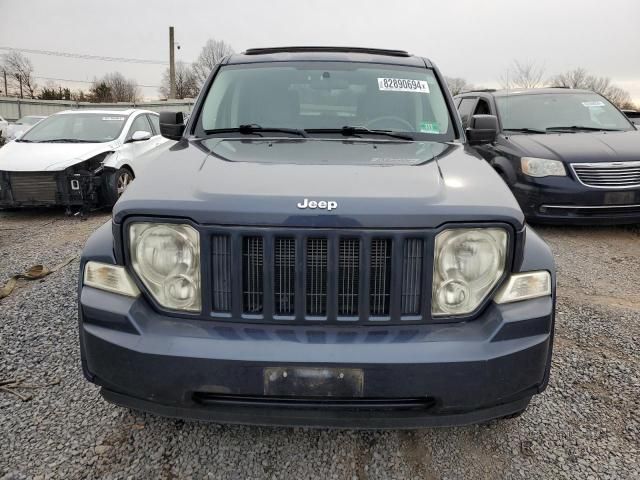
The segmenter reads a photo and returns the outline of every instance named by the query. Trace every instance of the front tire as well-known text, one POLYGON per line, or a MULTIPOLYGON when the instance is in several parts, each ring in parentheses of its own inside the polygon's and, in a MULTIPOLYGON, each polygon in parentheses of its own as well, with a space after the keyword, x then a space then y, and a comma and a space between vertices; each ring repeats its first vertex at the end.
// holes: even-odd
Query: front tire
POLYGON ((104 195, 106 206, 113 206, 133 180, 135 178, 132 171, 128 168, 124 167, 108 174, 104 187, 104 195))

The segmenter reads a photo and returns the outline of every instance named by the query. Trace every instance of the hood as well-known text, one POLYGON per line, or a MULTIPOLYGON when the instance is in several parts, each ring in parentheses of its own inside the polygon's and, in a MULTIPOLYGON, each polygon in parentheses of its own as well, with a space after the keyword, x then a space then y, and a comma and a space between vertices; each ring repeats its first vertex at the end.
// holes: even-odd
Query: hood
POLYGON ((154 169, 135 180, 114 208, 114 220, 119 223, 130 214, 187 217, 201 224, 344 228, 428 228, 455 221, 505 221, 521 228, 523 219, 520 209, 509 189, 485 161, 467 152, 462 145, 427 142, 384 142, 308 139, 279 141, 235 139, 229 140, 218 139, 195 143, 181 142, 154 161, 154 169), (310 202, 335 202, 335 208, 298 208, 310 202))
POLYGON ((636 130, 620 132, 589 132, 533 135, 509 135, 509 142, 521 149, 523 156, 528 156, 560 160, 568 163, 575 162, 582 162, 593 163, 600 162, 633 161, 640 160, 640 132, 636 130))
POLYGON ((60 171, 80 162, 87 160, 101 153, 111 151, 118 146, 117 142, 99 143, 30 143, 11 141, 0 150, 0 170, 7 171, 60 171))

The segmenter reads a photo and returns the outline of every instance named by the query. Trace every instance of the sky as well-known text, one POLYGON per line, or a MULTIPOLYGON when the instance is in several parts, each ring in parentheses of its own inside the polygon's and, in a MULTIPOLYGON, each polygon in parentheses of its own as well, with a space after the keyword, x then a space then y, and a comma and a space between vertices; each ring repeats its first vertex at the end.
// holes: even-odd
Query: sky
MULTIPOLYGON (((168 61, 168 27, 173 24, 180 49, 176 53, 176 60, 193 61, 208 38, 225 40, 238 52, 253 47, 296 45, 323 45, 360 46, 401 49, 430 58, 446 76, 463 77, 476 86, 495 87, 514 60, 541 65, 548 76, 581 66, 594 75, 611 77, 614 83, 630 92, 635 102, 640 104, 640 0, 438 0, 369 1, 353 0, 305 0, 165 1, 105 0, 99 3, 85 0, 0 0, 0 47, 44 50, 114 57, 124 57, 168 61)), ((158 97, 157 88, 166 66, 98 61, 27 53, 35 68, 38 84, 45 85, 48 80, 43 77, 90 82, 95 78, 112 71, 119 71, 138 82, 145 98, 158 97)), ((56 82, 77 88, 88 88, 90 83, 56 82)))

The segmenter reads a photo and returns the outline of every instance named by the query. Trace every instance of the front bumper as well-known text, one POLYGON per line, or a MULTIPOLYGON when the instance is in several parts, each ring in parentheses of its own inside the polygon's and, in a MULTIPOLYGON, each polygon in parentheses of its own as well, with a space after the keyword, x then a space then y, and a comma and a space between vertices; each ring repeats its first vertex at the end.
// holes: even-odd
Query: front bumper
POLYGON ((0 171, 0 208, 36 207, 51 206, 82 206, 91 207, 99 204, 99 188, 101 184, 101 177, 87 171, 69 171, 57 172, 22 172, 0 171))
POLYGON ((163 415, 234 423, 369 428, 401 428, 469 424, 511 414, 525 408, 531 396, 544 390, 548 381, 553 334, 553 298, 543 298, 506 305, 491 304, 476 320, 463 323, 396 326, 345 326, 237 324, 169 317, 158 313, 141 297, 133 299, 84 286, 80 294, 80 332, 83 370, 87 379, 101 386, 104 397, 111 402, 163 415), (336 403, 331 397, 275 396, 268 394, 265 373, 267 367, 311 367, 361 369, 364 381, 358 397, 343 399, 336 403))
POLYGON ((602 224, 627 224, 640 223, 640 188, 624 189, 605 189, 589 187, 580 184, 571 177, 548 178, 528 181, 520 180, 511 187, 515 196, 519 203, 528 222, 535 223, 548 223, 585 225, 602 224))

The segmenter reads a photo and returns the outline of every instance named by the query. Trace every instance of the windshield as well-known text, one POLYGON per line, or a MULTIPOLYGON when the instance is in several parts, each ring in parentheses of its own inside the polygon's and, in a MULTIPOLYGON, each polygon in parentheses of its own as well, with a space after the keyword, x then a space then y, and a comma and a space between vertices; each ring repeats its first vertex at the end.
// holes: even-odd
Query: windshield
POLYGON ((16 122, 16 124, 27 125, 33 125, 37 123, 45 117, 43 117, 26 116, 21 118, 16 122))
MULTIPOLYGON (((347 126, 407 133, 413 138, 453 140, 454 134, 444 96, 433 72, 429 69, 376 64, 337 62, 285 62, 227 66, 221 69, 207 95, 197 126, 200 134, 211 134, 220 129, 233 129, 245 125, 256 125, 266 129, 281 128, 304 130, 335 130, 347 126)), ((356 136, 368 136, 367 131, 351 130, 356 136)))
POLYGON ((559 127, 586 127, 586 129, 621 130, 631 130, 632 128, 625 117, 603 97, 594 93, 559 93, 555 94, 540 94, 504 96, 495 98, 503 130, 516 129, 528 129, 544 131, 550 128, 559 127))
POLYGON ((38 142, 64 141, 73 142, 86 142, 99 143, 111 141, 118 137, 128 116, 120 114, 96 113, 74 113, 72 114, 60 114, 51 116, 43 120, 22 136, 21 141, 38 142))

